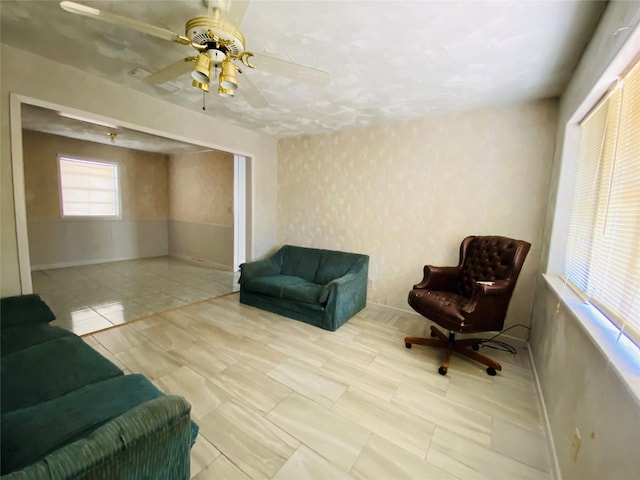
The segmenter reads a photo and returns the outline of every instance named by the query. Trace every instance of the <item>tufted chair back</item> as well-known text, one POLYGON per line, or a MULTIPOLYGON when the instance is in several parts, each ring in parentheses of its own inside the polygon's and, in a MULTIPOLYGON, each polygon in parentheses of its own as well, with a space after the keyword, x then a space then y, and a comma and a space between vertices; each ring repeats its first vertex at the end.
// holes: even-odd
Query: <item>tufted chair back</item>
POLYGON ((457 293, 465 297, 471 297, 476 281, 483 281, 494 282, 498 280, 505 280, 509 282, 512 291, 515 285, 515 281, 521 269, 527 252, 522 255, 521 241, 499 236, 471 236, 464 239, 460 250, 461 272, 457 285, 457 293), (515 258, 518 252, 520 258, 515 258))

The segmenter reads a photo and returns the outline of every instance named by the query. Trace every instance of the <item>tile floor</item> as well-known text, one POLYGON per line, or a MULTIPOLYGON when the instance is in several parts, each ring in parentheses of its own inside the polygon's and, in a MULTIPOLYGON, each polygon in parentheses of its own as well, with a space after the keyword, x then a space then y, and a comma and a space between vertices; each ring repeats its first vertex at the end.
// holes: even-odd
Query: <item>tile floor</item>
POLYGON ((55 313, 57 318, 52 324, 68 329, 79 335, 101 330, 149 315, 217 296, 233 292, 238 290, 237 280, 240 273, 219 270, 171 257, 156 257, 143 259, 38 271, 32 272, 33 291, 39 294, 55 313))
MULTIPOLYGON (((403 338, 408 335, 428 335, 427 325, 421 317, 371 304, 335 332, 325 331, 294 320, 239 304, 237 293, 181 307, 84 337, 86 342, 128 372, 145 373, 163 392, 182 395, 192 404, 192 415, 201 428, 191 456, 192 479, 228 479, 552 479, 545 435, 526 347, 519 347, 517 355, 491 350, 487 353, 502 362, 504 370, 494 377, 488 376, 482 366, 454 355, 447 376, 437 374, 441 352, 424 347, 405 348, 403 338)), ((143 288, 140 282, 120 286, 118 280, 127 280, 125 272, 108 275, 110 288, 143 288)), ((166 282, 177 281, 164 263, 144 278, 152 281, 163 271, 166 282)))

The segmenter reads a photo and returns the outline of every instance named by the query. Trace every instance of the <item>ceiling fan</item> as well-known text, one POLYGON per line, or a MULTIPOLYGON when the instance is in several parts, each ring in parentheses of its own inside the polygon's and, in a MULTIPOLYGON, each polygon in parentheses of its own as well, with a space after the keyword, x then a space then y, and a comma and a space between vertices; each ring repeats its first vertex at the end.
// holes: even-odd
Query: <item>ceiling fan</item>
MULTIPOLYGON (((217 93, 224 97, 233 97, 239 85, 237 74, 245 72, 236 62, 252 69, 256 68, 268 73, 284 77, 313 86, 324 87, 329 84, 329 74, 321 70, 272 57, 247 51, 245 47, 245 39, 238 27, 249 4, 248 0, 201 0, 207 7, 208 15, 195 17, 188 20, 185 26, 185 34, 181 35, 166 29, 76 2, 64 0, 60 2, 60 7, 66 11, 136 30, 143 33, 191 47, 196 50, 195 55, 184 58, 146 77, 144 81, 152 85, 162 84, 191 70, 192 85, 205 93, 209 93, 211 80, 217 81, 217 93)), ((264 108, 269 104, 252 82, 244 75, 240 92, 250 105, 255 108, 264 108)))

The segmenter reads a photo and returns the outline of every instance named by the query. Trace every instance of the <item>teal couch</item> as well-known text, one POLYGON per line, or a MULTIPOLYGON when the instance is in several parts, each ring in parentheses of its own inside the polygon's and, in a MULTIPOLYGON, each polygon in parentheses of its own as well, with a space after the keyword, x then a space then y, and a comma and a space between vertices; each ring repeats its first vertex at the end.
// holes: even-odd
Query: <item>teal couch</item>
POLYGON ((47 324, 56 317, 37 294, 2 298, 0 306, 1 430, 1 480, 39 479, 188 479, 190 474, 190 450, 198 431, 197 425, 190 420, 190 404, 183 397, 165 395, 141 374, 124 375, 120 369, 71 332, 47 324))
POLYGON ((327 330, 334 331, 366 306, 369 256, 360 254, 285 245, 270 258, 242 264, 240 268, 240 302, 308 323, 327 330))

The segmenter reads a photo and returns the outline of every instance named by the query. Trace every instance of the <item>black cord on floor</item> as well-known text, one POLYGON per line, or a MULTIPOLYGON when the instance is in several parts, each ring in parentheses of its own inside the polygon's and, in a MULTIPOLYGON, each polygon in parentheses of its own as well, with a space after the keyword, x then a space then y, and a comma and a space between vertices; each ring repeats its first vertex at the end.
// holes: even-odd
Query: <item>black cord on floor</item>
POLYGON ((482 341, 481 346, 483 347, 490 348, 502 351, 505 351, 512 354, 516 354, 517 352, 516 348, 509 344, 505 342, 495 339, 513 328, 518 327, 523 327, 529 330, 531 328, 523 324, 516 324, 502 331, 490 338, 482 341))

